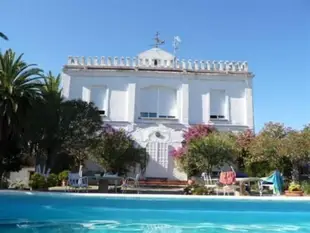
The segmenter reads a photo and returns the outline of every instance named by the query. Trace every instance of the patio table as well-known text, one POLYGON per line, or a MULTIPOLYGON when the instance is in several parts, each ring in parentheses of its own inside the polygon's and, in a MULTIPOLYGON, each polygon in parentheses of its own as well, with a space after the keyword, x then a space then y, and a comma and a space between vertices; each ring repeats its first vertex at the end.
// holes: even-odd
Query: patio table
POLYGON ((93 176, 90 178, 96 178, 94 179, 99 180, 98 188, 98 192, 101 193, 108 193, 109 180, 110 181, 114 181, 115 187, 115 192, 117 192, 117 182, 123 179, 124 178, 119 176, 113 175, 105 175, 103 176, 93 176))

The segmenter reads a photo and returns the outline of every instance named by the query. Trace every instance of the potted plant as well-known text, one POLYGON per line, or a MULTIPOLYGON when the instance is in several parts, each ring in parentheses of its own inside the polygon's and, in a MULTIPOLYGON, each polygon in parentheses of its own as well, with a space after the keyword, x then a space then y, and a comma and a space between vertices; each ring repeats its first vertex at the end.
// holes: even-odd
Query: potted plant
POLYGON ((67 170, 65 170, 61 172, 58 174, 58 175, 59 182, 60 180, 63 187, 67 185, 66 184, 68 179, 69 171, 67 170))
POLYGON ((297 182, 291 182, 288 188, 289 189, 285 191, 285 195, 288 196, 303 196, 303 192, 301 188, 301 185, 296 183, 297 182))

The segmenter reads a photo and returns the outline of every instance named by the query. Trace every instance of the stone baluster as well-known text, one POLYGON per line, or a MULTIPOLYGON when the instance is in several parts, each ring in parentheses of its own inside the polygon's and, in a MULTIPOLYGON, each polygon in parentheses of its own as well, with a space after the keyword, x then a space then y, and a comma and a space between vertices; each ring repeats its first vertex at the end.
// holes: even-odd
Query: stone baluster
POLYGON ((126 57, 126 66, 130 67, 129 66, 131 65, 131 61, 130 57, 126 57))
POLYGON ((240 62, 238 60, 235 64, 236 68, 236 71, 240 71, 240 62))
POLYGON ((239 67, 239 71, 242 72, 243 72, 244 67, 242 66, 244 66, 242 61, 240 61, 239 67))
POLYGON ((98 66, 98 57, 96 55, 93 59, 93 64, 94 66, 98 66))
POLYGON ((132 66, 134 67, 138 66, 137 62, 137 58, 135 57, 133 57, 132 62, 132 66))
POLYGON ((227 73, 230 69, 229 65, 229 61, 225 61, 224 63, 223 61, 223 71, 224 69, 227 73))
POLYGON ((90 66, 92 65, 92 57, 88 57, 87 60, 87 65, 90 66))
POLYGON ((187 68, 188 70, 192 70, 193 69, 192 65, 192 61, 190 60, 188 60, 187 63, 187 68))
POLYGON ((217 69, 217 62, 216 61, 212 61, 211 64, 211 69, 212 71, 216 71, 217 69))
POLYGON ((103 66, 107 65, 105 63, 105 58, 106 57, 102 56, 101 57, 100 65, 103 66))
POLYGON ((199 70, 199 65, 197 60, 195 60, 194 63, 194 70, 199 70))
POLYGON ((223 61, 219 61, 219 71, 223 71, 224 69, 224 65, 223 61))
POLYGON ((107 60, 107 66, 112 66, 112 57, 108 57, 107 60))
POLYGON ((68 56, 67 66, 68 65, 72 65, 74 62, 73 56, 68 56))
POLYGON ((242 71, 248 72, 248 63, 246 61, 244 62, 243 63, 244 70, 242 71))
POLYGON ((181 63, 181 67, 184 71, 187 67, 187 65, 185 59, 182 59, 181 63))
POLYGON ((180 68, 180 60, 178 59, 176 59, 175 64, 175 68, 178 69, 180 68))
POLYGON ((201 70, 205 70, 205 62, 204 61, 200 61, 200 68, 201 70))
POLYGON ((118 57, 114 57, 113 67, 114 66, 118 66, 118 57))
POLYGON ((231 69, 234 73, 236 70, 236 68, 235 63, 237 62, 233 61, 231 63, 231 69))
POLYGON ((75 56, 74 61, 75 59, 75 65, 80 65, 79 58, 79 56, 75 56))
POLYGON ((209 72, 211 69, 211 63, 208 59, 206 62, 206 68, 209 72))
POLYGON ((83 55, 80 59, 80 63, 83 67, 85 64, 85 57, 83 55))
POLYGON ((120 66, 124 66, 125 64, 125 59, 126 58, 122 57, 120 59, 120 66))

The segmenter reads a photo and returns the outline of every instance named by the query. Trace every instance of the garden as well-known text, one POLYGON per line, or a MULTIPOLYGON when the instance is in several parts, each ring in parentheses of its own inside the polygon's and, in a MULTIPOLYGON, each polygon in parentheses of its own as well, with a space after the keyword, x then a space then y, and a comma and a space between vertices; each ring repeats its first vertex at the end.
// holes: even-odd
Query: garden
MULTIPOLYGON (((103 126, 102 115, 95 105, 78 99, 72 100, 65 100, 61 94, 61 79, 59 74, 55 75, 50 72, 45 72, 36 65, 28 63, 23 59, 23 54, 17 54, 11 49, 0 51, 0 172, 0 183, 2 188, 8 187, 8 176, 10 172, 18 171, 24 167, 43 167, 51 169, 48 179, 39 174, 32 175, 30 185, 35 189, 45 189, 56 184, 60 185, 63 179, 60 174, 65 175, 67 170, 78 171, 80 165, 84 164, 87 159, 97 162, 109 172, 117 173, 121 175, 125 174, 138 166, 143 170, 147 164, 148 158, 145 148, 140 148, 130 136, 123 130, 117 130, 108 125, 103 126)), ((16 188, 24 188, 25 184, 16 182, 10 185, 16 188)), ((2 32, 1 35, 2 39, 9 39, 2 32)))
MULTIPOLYGON (((148 156, 144 148, 139 147, 131 137, 123 130, 117 130, 108 125, 102 128, 103 122, 101 113, 92 102, 88 103, 79 99, 73 100, 64 100, 61 94, 61 80, 59 74, 55 75, 50 72, 45 72, 36 65, 24 61, 23 56, 15 53, 11 48, 0 53, 0 183, 2 188, 8 187, 7 177, 10 172, 17 171, 26 166, 36 167, 38 165, 51 169, 51 173, 48 179, 38 173, 31 176, 30 186, 34 189, 45 189, 52 186, 61 185, 66 178, 68 171, 78 171, 80 165, 84 164, 86 160, 93 160, 110 172, 124 175, 138 167, 143 171, 148 163, 148 156)), ((198 125, 190 127, 184 134, 184 141, 181 147, 174 150, 172 154, 179 169, 183 171, 190 177, 199 176, 204 172, 211 174, 215 168, 219 168, 226 164, 232 165, 241 172, 253 177, 266 177, 276 170, 280 171, 285 178, 285 189, 289 191, 301 191, 305 194, 310 194, 310 185, 308 181, 310 154, 310 125, 306 125, 302 130, 295 130, 279 123, 268 122, 258 134, 248 129, 240 133, 221 132, 209 125, 198 125)), ((186 187, 184 192, 188 194, 206 195, 213 194, 213 192, 197 182, 186 187)), ((25 188, 23 183, 14 183, 14 188, 25 188)), ((0 39, 8 40, 4 34, 0 32, 0 39)))
MULTIPOLYGON (((301 192, 307 196, 310 192, 309 173, 310 147, 310 126, 306 125, 302 130, 295 130, 278 123, 269 122, 256 134, 250 130, 246 130, 238 133, 226 132, 220 132, 212 126, 206 125, 197 125, 189 128, 184 134, 184 141, 181 146, 173 151, 172 154, 179 169, 187 173, 189 177, 193 177, 193 181, 183 190, 187 194, 198 194, 203 195, 214 194, 214 190, 205 188, 204 183, 194 178, 200 176, 204 172, 211 174, 214 169, 220 170, 224 164, 235 167, 238 171, 251 177, 267 177, 277 170, 282 174, 285 179, 283 188, 286 194, 290 192, 301 192)), ((251 188, 257 191, 259 188, 256 181, 251 188)))

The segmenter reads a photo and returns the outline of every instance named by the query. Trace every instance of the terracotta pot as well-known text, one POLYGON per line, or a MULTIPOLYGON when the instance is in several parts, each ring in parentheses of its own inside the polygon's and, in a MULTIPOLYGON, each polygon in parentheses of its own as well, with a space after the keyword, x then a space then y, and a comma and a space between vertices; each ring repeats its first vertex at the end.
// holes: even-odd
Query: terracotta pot
POLYGON ((191 180, 191 179, 187 181, 188 185, 193 185, 194 184, 194 180, 191 180))
POLYGON ((303 191, 287 191, 289 190, 285 191, 285 196, 303 196, 303 191))

